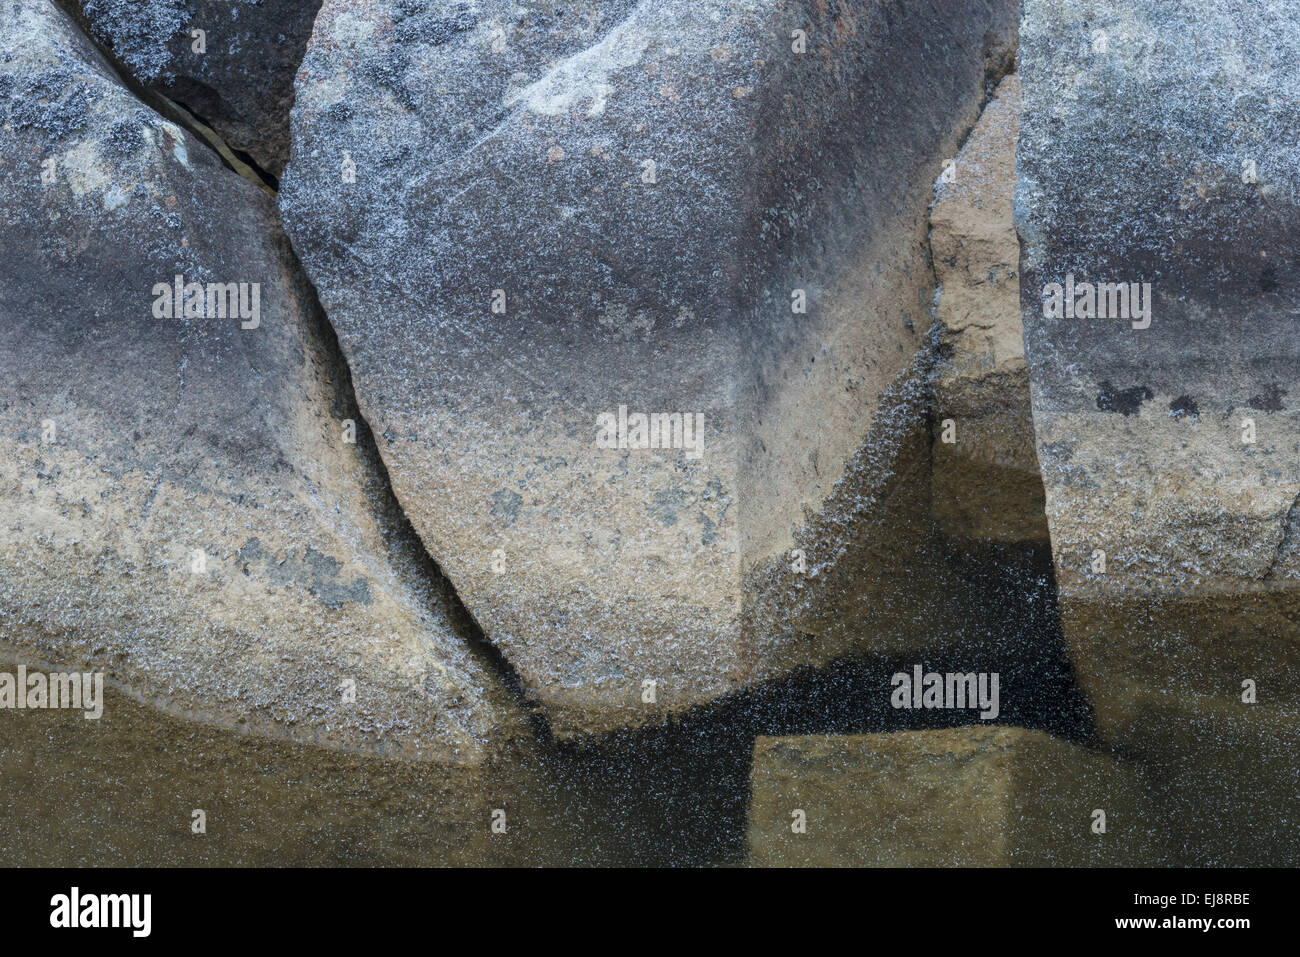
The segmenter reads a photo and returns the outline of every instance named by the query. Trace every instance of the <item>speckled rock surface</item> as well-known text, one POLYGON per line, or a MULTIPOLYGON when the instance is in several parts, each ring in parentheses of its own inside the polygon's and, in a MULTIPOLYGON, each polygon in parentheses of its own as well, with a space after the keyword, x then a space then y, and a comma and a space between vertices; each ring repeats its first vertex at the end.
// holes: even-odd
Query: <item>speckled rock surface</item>
POLYGON ((6 5, 0 33, 0 186, 8 199, 0 216, 0 242, 7 252, 0 289, 0 642, 5 658, 106 671, 111 684, 177 714, 242 730, 338 747, 468 765, 479 763, 515 720, 498 680, 454 630, 450 592, 434 574, 390 497, 372 450, 344 441, 344 419, 358 417, 348 397, 346 375, 327 346, 328 330, 278 228, 274 204, 260 189, 225 169, 211 152, 131 97, 62 10, 36 1, 6 5), (178 273, 187 281, 259 284, 256 318, 160 318, 155 283, 169 287, 178 273), (345 702, 345 680, 355 680, 355 702, 345 702))
POLYGON ((848 736, 759 737, 755 745, 750 822, 751 863, 762 866, 1117 866, 1157 863, 1161 855, 1143 800, 1143 784, 1133 770, 1111 757, 1020 727, 983 726, 848 736), (1096 810, 1104 811, 1104 834, 1093 830, 1096 810), (803 831, 797 833, 795 811, 803 811, 803 831))
POLYGON ((1162 792, 1187 812, 1186 851, 1194 860, 1278 863, 1300 855, 1294 796, 1300 792, 1300 684, 1300 295, 1300 87, 1294 65, 1300 52, 1300 3, 1236 5, 1211 2, 1028 0, 1022 29, 1020 67, 1025 102, 1018 158, 1017 222, 1022 244, 1022 302, 1035 424, 1067 639, 1103 735, 1164 767, 1170 783, 1162 792), (1045 289, 1073 282, 1151 283, 1150 319, 1045 316, 1045 289))
POLYGON ((934 293, 925 221, 935 177, 979 112, 988 77, 1008 65, 1019 4, 995 0, 823 4, 730 0, 553 4, 486 2, 449 6, 331 0, 324 4, 298 78, 293 120, 294 156, 279 196, 289 232, 339 336, 401 504, 473 615, 507 656, 560 735, 639 723, 714 698, 749 682, 839 653, 929 642, 927 610, 905 590, 931 578, 916 541, 929 498, 923 343, 934 293), (599 416, 643 413, 703 415, 703 451, 598 447, 599 416))
POLYGON ((64 6, 81 17, 89 33, 112 54, 120 67, 141 85, 176 101, 211 125, 229 145, 250 155, 264 169, 279 176, 289 154, 289 115, 293 100, 293 81, 321 0, 63 0, 64 6))
POLYGON ((947 534, 957 538, 1009 544, 1048 542, 1042 481, 1036 454, 1020 313, 1019 244, 1014 225, 1015 157, 1021 102, 1019 79, 1014 73, 1002 81, 954 163, 936 187, 936 201, 931 213, 931 246, 939 292, 936 307, 940 355, 933 371, 935 433, 932 484, 934 516, 947 534))

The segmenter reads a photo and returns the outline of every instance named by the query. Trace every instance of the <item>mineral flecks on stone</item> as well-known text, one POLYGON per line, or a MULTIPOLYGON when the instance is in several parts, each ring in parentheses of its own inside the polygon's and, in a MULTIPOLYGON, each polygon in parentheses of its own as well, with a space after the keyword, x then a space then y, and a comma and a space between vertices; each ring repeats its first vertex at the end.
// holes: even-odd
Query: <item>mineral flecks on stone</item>
POLYGON ((347 440, 353 411, 342 366, 265 193, 224 168, 210 150, 133 98, 64 12, 43 0, 7 5, 0 26, 0 185, 7 199, 0 217, 0 243, 6 251, 0 290, 0 645, 5 659, 106 673, 111 686, 180 715, 294 740, 463 765, 478 764, 515 722, 499 681, 452 628, 453 599, 405 528, 371 452, 347 440), (208 283, 257 284, 257 323, 209 310, 208 283), (182 275, 186 309, 170 318, 155 315, 156 285, 168 286, 182 275), (190 310, 189 282, 202 285, 196 314, 190 310))
POLYGON ((925 232, 933 182, 980 111, 987 78, 1005 70, 1014 49, 1018 3, 1006 1, 819 4, 729 0, 550 4, 486 2, 434 9, 388 0, 365 4, 326 0, 297 80, 292 161, 279 196, 289 231, 343 346, 400 502, 458 593, 561 735, 635 724, 715 698, 744 684, 840 654, 933 644, 953 603, 921 548, 929 499, 924 342, 934 290, 925 232), (619 410, 703 416, 705 453, 697 460, 680 448, 600 448, 601 420, 619 410))
POLYGON ((1300 685, 1300 404, 1300 189, 1300 73, 1300 3, 1276 2, 1251 6, 1250 13, 1210 0, 1173 4, 1152 0, 1026 0, 1019 68, 1025 101, 1018 155, 1017 223, 1022 243, 1021 295, 1036 433, 1067 641, 1103 736, 1160 767, 1189 861, 1294 863, 1300 843, 1295 801, 1300 789, 1300 685), (1081 301, 1085 283, 1151 283, 1150 318, 1057 317, 1043 302, 1071 278, 1081 301))
POLYGON ((80 18, 90 34, 111 53, 119 67, 144 87, 176 102, 211 125, 231 147, 244 152, 270 173, 280 175, 289 155, 289 115, 293 97, 293 82, 321 0, 62 0, 64 6, 80 18))

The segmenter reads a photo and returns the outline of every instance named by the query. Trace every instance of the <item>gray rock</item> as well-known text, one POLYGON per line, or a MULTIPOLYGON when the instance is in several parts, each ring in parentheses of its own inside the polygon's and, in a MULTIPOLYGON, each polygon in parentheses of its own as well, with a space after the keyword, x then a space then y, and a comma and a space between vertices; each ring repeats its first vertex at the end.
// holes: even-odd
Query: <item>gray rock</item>
POLYGON ((180 104, 212 126, 231 146, 250 155, 262 168, 277 176, 281 173, 289 154, 289 115, 293 100, 293 82, 321 0, 62 0, 81 20, 91 35, 111 53, 118 64, 135 82, 180 104))
POLYGON ((934 179, 978 114, 986 84, 1011 60, 1019 4, 1007 0, 821 4, 749 0, 422 4, 385 0, 367 5, 325 2, 299 75, 293 118, 294 156, 279 196, 288 228, 343 346, 399 498, 429 550, 561 734, 631 725, 707 701, 747 683, 846 652, 920 646, 935 641, 934 610, 916 595, 920 583, 952 605, 919 546, 929 499, 924 343, 935 286, 926 243, 926 212, 934 179), (703 450, 599 447, 600 416, 643 413, 703 416, 703 450))
POLYGON ((106 672, 112 685, 181 716, 299 741, 468 766, 480 763, 516 722, 495 677, 455 631, 456 606, 391 502, 374 452, 345 440, 345 420, 359 418, 348 398, 346 374, 265 192, 225 169, 211 151, 134 99, 65 14, 49 2, 6 3, 0 35, 0 187, 8 198, 0 217, 0 240, 7 252, 0 284, 0 647, 7 659, 106 672), (246 313, 219 318, 217 297, 202 302, 204 316, 165 315, 176 275, 192 283, 244 283, 246 313), (346 702, 341 684, 355 681, 355 702, 346 702))
POLYGON ((1212 2, 1030 0, 1022 27, 1020 68, 1025 101, 1018 158, 1017 223, 1022 243, 1022 302, 1035 423, 1067 640, 1104 735, 1165 768, 1170 801, 1185 803, 1187 853, 1193 860, 1281 863, 1300 854, 1293 800, 1300 789, 1300 623, 1300 175, 1300 85, 1294 65, 1300 52, 1300 3, 1235 5, 1212 2), (1151 284, 1135 319, 1105 301, 1107 318, 1088 316, 1084 283, 1151 284), (1055 316, 1054 297, 1071 279, 1083 304, 1075 316, 1055 316), (1257 704, 1246 702, 1248 681, 1258 688, 1257 704), (1173 782, 1193 780, 1203 785, 1192 791, 1173 782))

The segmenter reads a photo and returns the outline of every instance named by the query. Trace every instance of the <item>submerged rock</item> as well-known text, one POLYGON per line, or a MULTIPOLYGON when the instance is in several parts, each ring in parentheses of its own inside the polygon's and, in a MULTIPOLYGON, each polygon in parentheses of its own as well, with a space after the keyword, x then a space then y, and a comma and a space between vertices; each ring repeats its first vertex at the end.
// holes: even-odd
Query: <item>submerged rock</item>
POLYGON ((245 152, 263 168, 278 177, 287 161, 289 150, 289 121, 294 79, 321 0, 62 0, 62 4, 81 19, 90 34, 112 54, 118 66, 144 87, 177 102, 212 126, 232 148, 245 152))
POLYGON ((1248 14, 1211 0, 1172 4, 1151 0, 1028 0, 1022 29, 1021 72, 1025 103, 1018 157, 1017 221, 1022 243, 1022 302, 1035 424, 1067 641, 1103 734, 1161 769, 1165 799, 1178 807, 1185 856, 1194 862, 1280 863, 1300 859, 1300 830, 1294 812, 1300 780, 1300 507, 1300 220, 1299 5, 1289 2, 1258 4, 1248 14))
POLYGON ((758 737, 755 746, 750 823, 751 862, 764 866, 1117 866, 1158 862, 1160 852, 1144 802, 1142 782, 1133 769, 1106 755, 1058 740, 1042 732, 993 725, 848 736, 758 737))
POLYGON ((924 343, 933 295, 925 222, 933 181, 978 113, 987 80, 1010 62, 1019 6, 1010 0, 835 5, 732 0, 550 4, 486 2, 428 7, 392 0, 363 4, 326 0, 299 74, 293 118, 294 157, 279 195, 289 231, 340 338, 399 499, 428 548, 561 735, 632 725, 709 700, 750 682, 843 653, 927 645, 954 604, 921 547, 929 498, 924 343))
POLYGON ((1021 104, 1019 78, 1014 73, 1003 80, 952 166, 941 177, 931 215, 931 246, 939 292, 936 311, 940 355, 932 374, 936 425, 932 485, 934 515, 945 532, 956 538, 1008 544, 1048 542, 1043 487, 1036 454, 1020 313, 1019 244, 1014 225, 1015 155, 1021 104))
POLYGON ((7 252, 0 282, 0 647, 9 659, 107 673, 110 684, 171 712, 228 727, 323 745, 465 765, 479 764, 518 723, 496 678, 455 631, 455 599, 427 563, 386 490, 379 461, 350 438, 346 374, 265 193, 224 168, 211 151, 134 99, 68 17, 50 2, 10 4, 0 30, 0 187, 8 198, 0 218, 0 240, 7 252))

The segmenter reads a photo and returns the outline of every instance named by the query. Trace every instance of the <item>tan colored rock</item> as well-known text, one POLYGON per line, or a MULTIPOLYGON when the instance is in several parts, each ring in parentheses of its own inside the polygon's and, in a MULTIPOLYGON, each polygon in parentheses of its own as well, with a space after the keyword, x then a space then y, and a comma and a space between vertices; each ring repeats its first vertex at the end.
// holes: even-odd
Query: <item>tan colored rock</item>
MULTIPOLYGON (((670 743, 660 733, 622 735, 614 748, 541 748, 533 738, 511 740, 480 764, 458 766, 306 745, 177 718, 110 687, 101 719, 87 721, 78 710, 0 711, 0 860, 11 866, 366 866, 644 867, 709 865, 734 861, 736 837, 743 838, 744 753, 725 725, 699 725, 670 743), (206 811, 206 833, 192 833, 193 810, 206 811)), ((0 655, 0 673, 14 670, 0 655)))
POLYGON ((1019 243, 1013 221, 1016 146, 1021 105, 1019 78, 1013 74, 1003 79, 950 170, 951 182, 941 178, 931 216, 931 245, 939 288, 936 307, 939 353, 932 375, 935 409, 932 485, 933 512, 943 531, 954 537, 1008 544, 1031 542, 1046 544, 1048 538, 1042 481, 1036 456, 1019 303, 1019 243))
POLYGON ((1021 727, 984 726, 847 736, 758 737, 755 744, 750 825, 751 861, 761 866, 1099 866, 1159 863, 1160 851, 1149 835, 1160 827, 1143 798, 1142 784, 1132 769, 1113 758, 1021 727), (1105 811, 1105 833, 1093 832, 1096 810, 1105 811), (792 831, 798 809, 806 816, 805 833, 792 831))

